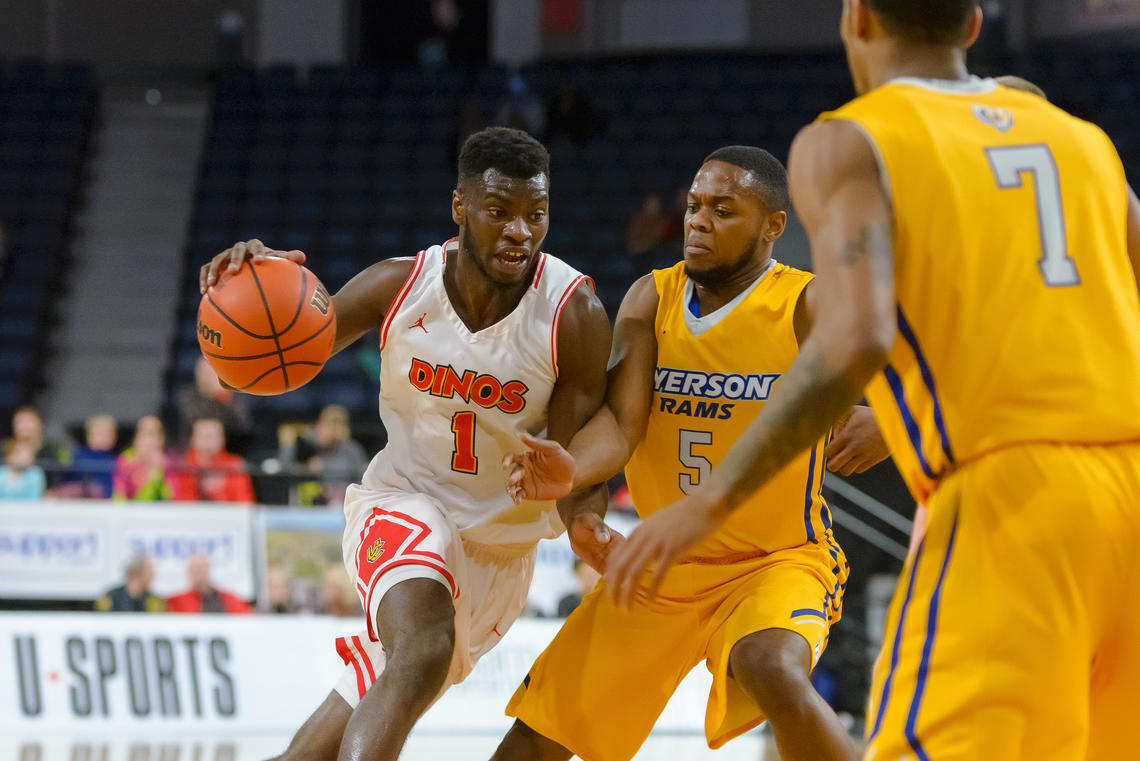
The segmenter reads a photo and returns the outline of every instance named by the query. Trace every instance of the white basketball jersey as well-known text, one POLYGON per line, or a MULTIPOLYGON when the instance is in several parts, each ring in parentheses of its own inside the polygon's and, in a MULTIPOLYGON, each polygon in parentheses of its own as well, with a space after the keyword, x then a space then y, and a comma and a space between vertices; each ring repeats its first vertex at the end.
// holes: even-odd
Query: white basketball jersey
POLYGON ((524 431, 541 436, 546 430, 549 398, 557 376, 557 332, 560 315, 571 294, 588 278, 553 256, 541 253, 531 286, 511 313, 497 323, 473 334, 454 310, 443 283, 445 257, 458 255, 458 243, 454 240, 419 253, 409 275, 384 319, 380 332, 381 366, 380 415, 388 434, 388 444, 373 459, 363 477, 363 487, 374 490, 396 490, 426 494, 441 503, 466 540, 484 544, 523 543, 556 536, 564 530, 553 502, 523 502, 515 506, 505 492, 506 474, 500 465, 505 455, 522 450, 519 435, 524 431))

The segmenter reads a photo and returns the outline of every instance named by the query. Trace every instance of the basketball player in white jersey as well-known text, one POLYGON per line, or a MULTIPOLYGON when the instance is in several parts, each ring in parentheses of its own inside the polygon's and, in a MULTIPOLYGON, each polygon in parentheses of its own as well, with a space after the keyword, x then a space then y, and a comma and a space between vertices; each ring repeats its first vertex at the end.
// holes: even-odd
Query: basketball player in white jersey
MULTIPOLYGON (((549 155, 537 141, 516 129, 490 128, 474 134, 463 146, 451 212, 460 236, 420 252, 414 259, 385 260, 365 269, 334 296, 338 330, 333 351, 339 351, 370 330, 379 327, 382 359, 380 408, 389 439, 345 500, 344 561, 366 611, 367 630, 336 643, 347 668, 330 695, 298 732, 281 759, 395 761, 416 719, 451 685, 463 680, 483 654, 496 644, 523 609, 534 565, 536 543, 569 527, 572 546, 590 563, 602 568, 610 543, 600 517, 605 505, 604 489, 554 502, 511 502, 500 463, 505 456, 522 449, 520 433, 541 433, 565 444, 602 403, 610 338, 609 320, 587 277, 539 249, 548 229, 549 155)), ((225 267, 236 271, 244 260, 272 254, 303 262, 302 252, 272 251, 253 241, 235 245, 201 269, 201 287, 209 287, 225 267)))

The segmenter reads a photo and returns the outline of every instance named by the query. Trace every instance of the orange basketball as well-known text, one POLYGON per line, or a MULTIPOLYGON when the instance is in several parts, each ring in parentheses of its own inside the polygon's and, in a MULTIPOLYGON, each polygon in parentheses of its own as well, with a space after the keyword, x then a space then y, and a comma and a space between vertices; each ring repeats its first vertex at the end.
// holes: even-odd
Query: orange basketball
POLYGON ((255 395, 275 395, 299 387, 315 377, 331 354, 336 331, 336 321, 331 296, 315 275, 303 266, 282 258, 271 257, 258 261, 247 261, 236 274, 223 273, 202 298, 198 312, 198 341, 203 354, 222 380, 233 388, 255 395))

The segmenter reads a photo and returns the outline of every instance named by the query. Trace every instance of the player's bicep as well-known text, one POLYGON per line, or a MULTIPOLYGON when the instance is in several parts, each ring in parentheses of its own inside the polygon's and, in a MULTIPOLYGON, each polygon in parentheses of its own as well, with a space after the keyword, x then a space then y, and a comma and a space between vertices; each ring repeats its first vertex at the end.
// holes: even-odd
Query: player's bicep
POLYGON ((559 322, 558 333, 558 378, 552 391, 548 411, 548 438, 567 446, 574 435, 591 417, 604 402, 606 382, 606 361, 610 351, 611 331, 608 317, 599 299, 587 285, 581 285, 567 303, 559 322))
POLYGON ((334 355, 358 339, 367 332, 380 326, 387 311, 412 270, 415 260, 401 258, 382 261, 372 265, 356 275, 333 296, 333 303, 337 321, 337 330, 333 348, 334 355))
POLYGON ((885 353, 893 343, 895 327, 893 212, 876 155, 867 137, 854 125, 840 121, 816 123, 803 131, 796 139, 790 159, 790 183, 793 202, 809 236, 813 259, 815 297, 829 306, 818 314, 818 324, 827 324, 830 333, 843 348, 858 353, 885 353))
POLYGON ((626 294, 615 321, 613 347, 609 363, 606 403, 631 449, 641 439, 647 423, 652 401, 654 376, 657 360, 656 315, 659 299, 653 275, 649 274, 639 279, 626 294))
POLYGON ((1140 292, 1140 200, 1132 189, 1128 186, 1127 235, 1127 248, 1138 290, 1140 292))

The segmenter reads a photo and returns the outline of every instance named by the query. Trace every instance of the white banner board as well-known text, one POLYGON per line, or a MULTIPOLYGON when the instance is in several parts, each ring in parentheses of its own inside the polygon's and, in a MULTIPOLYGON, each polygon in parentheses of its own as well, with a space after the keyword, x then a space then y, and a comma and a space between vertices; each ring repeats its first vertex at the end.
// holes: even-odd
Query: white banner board
MULTIPOLYGON (((314 616, 246 616, 147 614, 10 614, 0 614, 0 745, 13 745, 17 740, 61 736, 184 736, 188 732, 202 739, 245 734, 291 734, 329 692, 344 667, 334 648, 335 637, 358 633, 360 621, 314 616)), ((521 619, 464 683, 452 688, 421 720, 417 732, 432 734, 499 734, 510 726, 502 710, 534 660, 558 630, 559 621, 521 619)), ((683 734, 701 733, 710 680, 707 670, 698 666, 683 683, 657 725, 658 730, 683 734)))
POLYGON ((164 597, 187 589, 186 559, 194 553, 208 556, 214 585, 250 600, 255 594, 251 549, 252 509, 239 505, 138 503, 123 505, 109 502, 63 501, 59 502, 0 502, 0 597, 28 599, 93 599, 123 582, 123 568, 132 555, 144 551, 155 560, 156 576, 152 591, 164 597))

